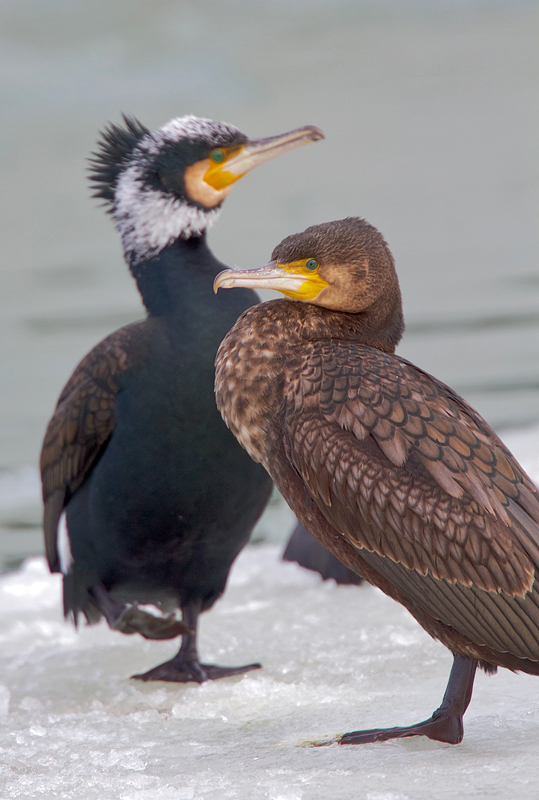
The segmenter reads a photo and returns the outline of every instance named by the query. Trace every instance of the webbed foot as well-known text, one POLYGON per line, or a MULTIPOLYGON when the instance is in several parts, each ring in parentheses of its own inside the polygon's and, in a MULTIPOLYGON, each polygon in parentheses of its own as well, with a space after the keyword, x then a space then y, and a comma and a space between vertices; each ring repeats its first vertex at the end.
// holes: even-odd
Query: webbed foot
POLYGON ((194 633, 193 628, 184 622, 177 619, 174 615, 162 616, 156 616, 145 611, 136 606, 125 605, 116 601, 103 586, 98 585, 91 588, 90 592, 97 607, 111 629, 129 635, 137 633, 150 640, 163 640, 175 638, 181 635, 194 633))
POLYGON ((380 728, 346 733, 338 739, 338 743, 344 745, 371 743, 422 735, 434 740, 456 745, 461 742, 463 737, 463 724, 462 717, 443 713, 439 714, 437 710, 430 718, 414 725, 406 727, 380 728))
POLYGON ((197 660, 182 660, 174 658, 152 669, 145 673, 133 675, 133 679, 148 681, 163 681, 184 683, 185 682, 193 682, 202 683, 208 680, 214 680, 240 674, 261 668, 262 664, 256 663, 234 667, 229 667, 212 664, 201 663, 197 660))
POLYGON ((138 633, 148 640, 165 640, 175 638, 181 635, 192 632, 190 628, 172 615, 165 617, 157 617, 134 606, 132 607, 125 607, 121 614, 108 625, 113 629, 126 634, 138 633))
POLYGON ((454 660, 448 683, 442 703, 434 712, 430 718, 414 725, 406 727, 380 728, 346 733, 337 740, 341 744, 363 744, 422 735, 434 740, 456 745, 461 742, 463 737, 463 716, 471 700, 474 678, 478 663, 475 659, 456 654, 454 660))
POLYGON ((198 618, 200 611, 200 601, 182 604, 183 625, 188 629, 183 635, 181 647, 175 657, 170 660, 159 665, 145 673, 133 675, 133 679, 145 681, 162 681, 182 683, 191 682, 202 683, 208 680, 214 680, 240 674, 261 668, 261 664, 255 663, 234 667, 229 667, 212 664, 202 663, 199 658, 196 641, 197 636, 198 618))

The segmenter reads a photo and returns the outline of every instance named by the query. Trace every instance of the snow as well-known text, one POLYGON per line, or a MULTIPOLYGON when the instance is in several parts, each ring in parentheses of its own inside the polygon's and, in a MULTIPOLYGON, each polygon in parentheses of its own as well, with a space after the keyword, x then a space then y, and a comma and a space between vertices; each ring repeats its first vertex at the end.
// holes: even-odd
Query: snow
MULTIPOLYGON (((472 702, 466 715, 464 742, 455 747, 420 738, 359 747, 311 746, 356 728, 409 723, 427 717, 441 701, 451 664, 449 651, 429 638, 404 609, 371 587, 339 587, 293 565, 279 562, 279 545, 261 542, 246 549, 235 564, 225 597, 202 619, 200 648, 204 658, 228 665, 260 660, 264 669, 243 676, 199 685, 144 684, 129 680, 131 674, 150 668, 175 653, 175 642, 150 642, 112 632, 103 624, 76 631, 62 620, 60 576, 50 575, 42 558, 29 558, 20 569, 0 579, 0 798, 67 798, 135 800, 316 800, 329 797, 341 800, 405 800, 486 797, 505 800, 510 794, 522 800, 537 798, 539 722, 539 683, 535 677, 502 671, 492 678, 479 673, 472 702)), ((535 479, 539 479, 539 428, 505 438, 535 479)))

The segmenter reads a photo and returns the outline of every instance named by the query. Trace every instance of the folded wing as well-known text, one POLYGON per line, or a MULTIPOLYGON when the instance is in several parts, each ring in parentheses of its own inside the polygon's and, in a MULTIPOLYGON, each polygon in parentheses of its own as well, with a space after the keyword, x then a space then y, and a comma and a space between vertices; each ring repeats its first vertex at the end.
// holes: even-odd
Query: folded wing
POLYGON ((324 517, 373 568, 395 586, 404 598, 478 643, 525 658, 539 660, 539 594, 534 576, 539 563, 539 500, 536 487, 485 421, 449 388, 402 359, 352 342, 314 342, 299 378, 288 389, 284 418, 285 449, 290 465, 301 476, 324 517))
POLYGON ((60 517, 71 496, 77 491, 101 455, 115 428, 115 404, 122 377, 133 361, 133 351, 139 352, 138 346, 144 337, 146 322, 140 322, 120 329, 99 343, 78 365, 61 394, 45 435, 40 458, 44 506, 44 529, 46 554, 51 571, 59 571, 59 557, 57 547, 57 530, 60 517))

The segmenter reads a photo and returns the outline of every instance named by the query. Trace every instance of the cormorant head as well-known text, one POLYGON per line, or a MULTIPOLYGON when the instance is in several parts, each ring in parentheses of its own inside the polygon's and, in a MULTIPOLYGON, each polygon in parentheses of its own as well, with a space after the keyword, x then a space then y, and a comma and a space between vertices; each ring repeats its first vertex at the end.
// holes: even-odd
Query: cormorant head
POLYGON ((266 288, 280 291, 291 300, 323 307, 335 311, 361 315, 370 331, 378 330, 397 342, 402 335, 403 325, 401 295, 393 258, 388 246, 380 232, 366 221, 359 218, 350 217, 345 219, 313 226, 300 233, 285 238, 273 251, 270 263, 258 269, 242 271, 226 270, 218 275, 214 283, 214 289, 242 286, 258 289, 266 288))
POLYGON ((133 264, 155 255, 176 239, 200 236, 217 217, 221 204, 231 189, 234 182, 256 166, 292 148, 323 138, 323 133, 312 125, 278 136, 252 141, 233 126, 190 115, 174 119, 153 133, 135 119, 124 116, 124 126, 111 124, 105 128, 98 143, 98 150, 91 161, 90 176, 95 196, 105 200, 120 232, 126 255, 133 264))

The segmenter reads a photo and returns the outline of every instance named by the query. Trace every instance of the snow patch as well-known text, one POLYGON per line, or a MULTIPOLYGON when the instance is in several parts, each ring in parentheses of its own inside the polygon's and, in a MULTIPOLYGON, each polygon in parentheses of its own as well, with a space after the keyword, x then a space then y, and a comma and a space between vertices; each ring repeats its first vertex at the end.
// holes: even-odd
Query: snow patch
MULTIPOLYGON (((499 800, 518 793, 519 800, 535 800, 539 776, 536 743, 539 739, 539 680, 502 670, 494 677, 479 674, 465 722, 465 740, 458 747, 417 739, 361 747, 311 746, 360 727, 407 724, 427 717, 441 701, 451 666, 451 654, 425 634, 403 608, 371 587, 338 587, 293 564, 279 562, 280 546, 263 544, 243 550, 234 567, 226 594, 201 620, 200 648, 204 660, 230 665, 261 660, 263 670, 203 685, 143 684, 128 678, 173 656, 177 642, 153 642, 111 631, 104 623, 77 631, 61 617, 61 576, 49 574, 44 558, 28 559, 20 570, 0 578, 0 797, 83 797, 87 800, 308 800, 331 797, 343 800, 446 800, 487 797, 499 800)), ((503 437, 536 481, 535 453, 528 450, 534 431, 503 437)))

